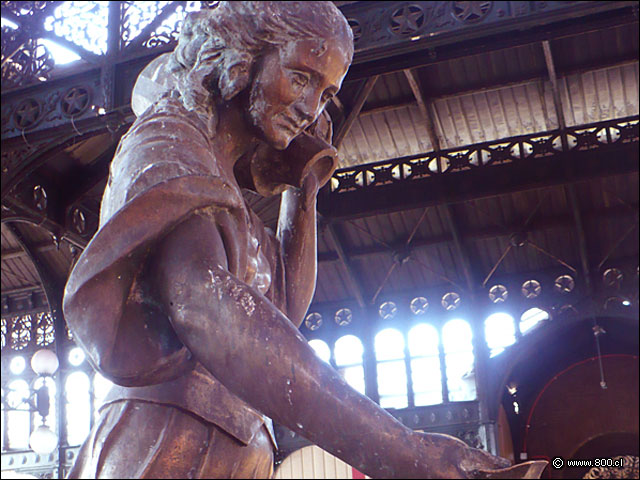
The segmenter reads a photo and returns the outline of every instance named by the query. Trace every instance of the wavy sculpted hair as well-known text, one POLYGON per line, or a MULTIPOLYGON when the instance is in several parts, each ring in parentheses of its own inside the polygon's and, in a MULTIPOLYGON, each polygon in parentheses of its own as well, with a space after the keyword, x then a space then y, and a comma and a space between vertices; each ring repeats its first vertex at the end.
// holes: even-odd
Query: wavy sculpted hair
POLYGON ((177 46, 172 56, 170 68, 178 80, 178 88, 186 108, 205 115, 215 125, 215 109, 213 104, 218 98, 228 101, 248 86, 253 76, 252 69, 257 59, 270 48, 282 48, 300 39, 314 39, 318 41, 317 55, 323 54, 327 38, 343 38, 347 58, 353 59, 353 34, 344 16, 331 1, 278 2, 274 1, 223 1, 213 8, 190 13, 185 19, 177 46))

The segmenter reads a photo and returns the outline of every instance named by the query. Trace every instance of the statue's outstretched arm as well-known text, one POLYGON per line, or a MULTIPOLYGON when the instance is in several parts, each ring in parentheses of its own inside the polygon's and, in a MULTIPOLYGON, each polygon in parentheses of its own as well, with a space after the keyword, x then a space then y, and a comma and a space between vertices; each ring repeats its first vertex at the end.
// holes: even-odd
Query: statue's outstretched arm
POLYGON ((506 466, 505 461, 468 447, 461 441, 447 435, 415 433, 404 426, 376 404, 347 385, 334 369, 319 359, 293 324, 265 297, 227 272, 226 246, 218 230, 214 214, 193 216, 175 229, 161 243, 153 261, 152 282, 178 336, 197 359, 233 392, 254 407, 374 478, 428 478, 469 476, 474 469, 506 466))

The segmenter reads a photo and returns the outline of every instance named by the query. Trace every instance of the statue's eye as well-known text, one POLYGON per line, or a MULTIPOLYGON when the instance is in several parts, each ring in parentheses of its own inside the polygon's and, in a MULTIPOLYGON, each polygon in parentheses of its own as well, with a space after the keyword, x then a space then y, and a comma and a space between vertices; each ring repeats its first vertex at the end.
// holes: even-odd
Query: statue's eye
POLYGON ((309 80, 307 76, 302 73, 293 71, 295 72, 291 72, 291 77, 292 83, 296 86, 300 88, 302 88, 306 86, 309 80))

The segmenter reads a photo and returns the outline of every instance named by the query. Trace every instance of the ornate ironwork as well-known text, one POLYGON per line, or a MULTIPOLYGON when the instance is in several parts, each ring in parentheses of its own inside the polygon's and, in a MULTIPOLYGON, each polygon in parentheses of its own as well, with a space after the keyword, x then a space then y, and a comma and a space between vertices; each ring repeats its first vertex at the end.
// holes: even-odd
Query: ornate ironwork
POLYGON ((53 14, 44 19, 44 30, 53 32, 58 36, 66 39, 76 45, 96 54, 103 54, 107 52, 108 2, 67 1, 65 2, 56 2, 60 5, 54 10, 53 14))
POLYGON ((2 471, 10 470, 25 474, 32 475, 38 478, 54 478, 65 477, 72 465, 80 449, 79 445, 74 447, 62 447, 47 455, 39 455, 33 452, 2 452, 2 471), (57 472, 61 465, 64 471, 61 475, 57 476, 57 472), (64 456, 61 463, 59 455, 64 456))
POLYGON ((322 315, 316 312, 313 312, 306 316, 305 321, 305 325, 310 331, 314 331, 319 329, 322 325, 323 321, 322 315))
POLYGON ((411 300, 410 304, 410 308, 411 312, 415 315, 422 315, 427 311, 429 304, 428 300, 424 297, 420 296, 411 300))
POLYGON ((91 92, 86 86, 76 86, 69 89, 62 97, 60 101, 61 103, 61 112, 67 117, 75 117, 82 114, 87 109, 91 103, 91 92))
POLYGON ((352 321, 353 317, 352 312, 349 308, 342 308, 336 312, 334 319, 335 319, 336 324, 340 326, 344 326, 349 325, 352 321))
POLYGON ((414 4, 408 4, 396 9, 391 15, 389 28, 394 34, 402 36, 405 35, 415 35, 422 27, 426 21, 425 13, 420 5, 414 4))
POLYGON ((380 305, 378 313, 383 320, 388 320, 393 318, 396 314, 398 309, 395 303, 391 301, 387 301, 380 305))
POLYGON ((52 344, 55 340, 55 331, 53 318, 50 312, 43 312, 32 315, 37 324, 35 332, 35 342, 38 347, 44 347, 52 344))
POLYGON ((169 1, 145 2, 126 1, 121 3, 121 48, 125 48, 128 45, 161 13, 164 7, 173 3, 169 1))
POLYGON ((565 274, 557 277, 554 283, 554 287, 557 292, 564 293, 569 293, 573 290, 575 286, 575 282, 572 276, 565 274))
POLYGON ((520 162, 532 162, 562 153, 593 150, 638 141, 639 124, 638 116, 569 128, 563 132, 549 132, 498 140, 408 157, 338 170, 333 177, 330 188, 331 194, 337 194, 447 174, 520 162), (563 146, 562 137, 567 138, 566 147, 563 146))
POLYGON ((21 130, 28 130, 36 126, 42 118, 44 109, 42 103, 36 99, 28 98, 19 103, 14 113, 13 118, 16 127, 21 130))
POLYGON ((99 108, 102 104, 96 105, 93 92, 100 88, 101 82, 99 74, 95 73, 91 77, 82 79, 82 83, 78 83, 69 88, 69 82, 64 83, 52 82, 37 90, 30 90, 13 98, 3 98, 2 117, 2 133, 3 139, 16 136, 20 137, 25 133, 69 124, 71 132, 78 133, 77 120, 100 117, 99 108), (74 124, 68 123, 72 120, 74 124))
POLYGON ((493 2, 489 1, 454 1, 452 7, 452 14, 456 20, 467 24, 480 22, 487 16, 492 6, 493 2))
POLYGON ((489 290, 489 297, 492 302, 496 304, 499 303, 503 303, 507 300, 508 296, 508 289, 503 285, 498 284, 493 286, 489 290))
POLYGON ((455 292, 448 292, 442 297, 441 302, 442 305, 445 310, 450 311, 456 309, 460 305, 461 299, 459 294, 455 292))
MULTIPOLYGON (((51 345, 55 340, 55 336, 54 321, 50 311, 44 311, 40 310, 32 313, 28 313, 15 316, 2 316, 2 349, 6 348, 17 351, 30 350, 51 345)), ((10 301, 8 297, 3 297, 3 305, 8 301, 10 301)))
POLYGON ((33 326, 31 315, 27 315, 13 318, 10 324, 10 332, 8 333, 10 337, 10 348, 14 350, 23 350, 31 343, 33 326))
POLYGON ((19 30, 13 30, 3 26, 1 46, 2 56, 2 79, 3 89, 10 88, 29 83, 48 80, 54 65, 54 60, 50 53, 38 40, 28 38, 24 32, 19 30))

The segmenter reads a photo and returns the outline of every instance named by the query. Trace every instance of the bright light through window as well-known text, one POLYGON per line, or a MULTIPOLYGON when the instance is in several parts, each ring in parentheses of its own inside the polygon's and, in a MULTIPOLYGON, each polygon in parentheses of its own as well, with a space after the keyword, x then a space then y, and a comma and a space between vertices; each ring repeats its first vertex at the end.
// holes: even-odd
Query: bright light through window
POLYGON ((23 373, 26 367, 26 362, 23 356, 16 356, 11 360, 9 368, 12 374, 19 375, 23 373))
POLYGON ((470 325, 465 320, 459 319, 455 319, 446 323, 443 328, 443 342, 445 353, 451 353, 459 351, 468 351, 472 343, 472 331, 470 325))
POLYGON ((402 333, 395 329, 389 328, 381 331, 376 335, 374 341, 377 364, 377 372, 378 390, 380 398, 380 405, 384 408, 406 408, 408 405, 407 392, 407 384, 406 367, 404 359, 404 352, 405 342, 402 333))
POLYGON ((73 446, 82 444, 89 432, 90 423, 89 379, 85 372, 77 371, 70 374, 67 378, 65 385, 67 424, 67 438, 69 445, 73 446))
POLYGON ((29 398, 29 386, 25 380, 14 380, 8 386, 7 401, 9 408, 16 409, 7 411, 7 424, 8 446, 11 448, 29 448, 30 422, 30 414, 28 410, 28 406, 24 401, 29 398))
POLYGON ((445 360, 447 380, 450 401, 461 401, 474 400, 476 395, 474 368, 474 360, 472 340, 472 331, 468 322, 460 319, 455 319, 446 323, 443 328, 443 344, 445 352, 445 360))
POLYGON ((334 357, 338 370, 348 384, 353 388, 363 394, 365 393, 364 370, 362 365, 363 359, 363 346, 361 340, 357 337, 353 335, 346 335, 336 340, 334 351, 334 357))
POLYGON ((408 338, 409 351, 412 358, 411 362, 412 384, 414 395, 414 402, 415 406, 429 405, 442 403, 442 381, 438 346, 439 342, 439 336, 437 330, 432 325, 426 324, 418 324, 409 331, 408 338))
POLYGON ((83 350, 79 347, 73 347, 69 352, 69 362, 74 366, 78 366, 82 364, 84 362, 85 358, 85 354, 83 350))
POLYGON ((340 338, 336 341, 334 354, 336 365, 340 366, 354 364, 362 364, 363 346, 359 338, 353 335, 347 335, 340 338))
POLYGON ((327 363, 329 363, 330 359, 330 351, 329 347, 326 342, 318 339, 314 339, 309 342, 309 346, 311 346, 315 352, 317 356, 327 363))
POLYGON ((426 324, 418 324, 409 331, 408 340, 409 352, 412 357, 418 356, 437 355, 438 353, 439 336, 437 330, 432 325, 426 324))
POLYGON ((54 60, 56 65, 62 65, 71 63, 81 59, 82 58, 72 51, 48 39, 39 39, 40 43, 45 46, 50 53, 54 60))
POLYGON ((524 312, 521 317, 520 322, 520 330, 523 335, 528 332, 540 322, 544 320, 548 320, 549 316, 547 312, 541 309, 534 307, 524 312))
POLYGON ((515 343, 516 340, 514 319, 511 315, 504 313, 494 313, 485 320, 485 336, 487 344, 490 350, 490 356, 493 357, 504 351, 505 348, 515 343))
POLYGON ((4 27, 12 29, 17 29, 18 27, 18 25, 11 21, 7 19, 3 18, 1 18, 1 26, 4 27))
POLYGON ((375 350, 377 361, 400 359, 404 358, 404 349, 405 343, 402 333, 395 329, 389 328, 379 332, 375 338, 375 350))

